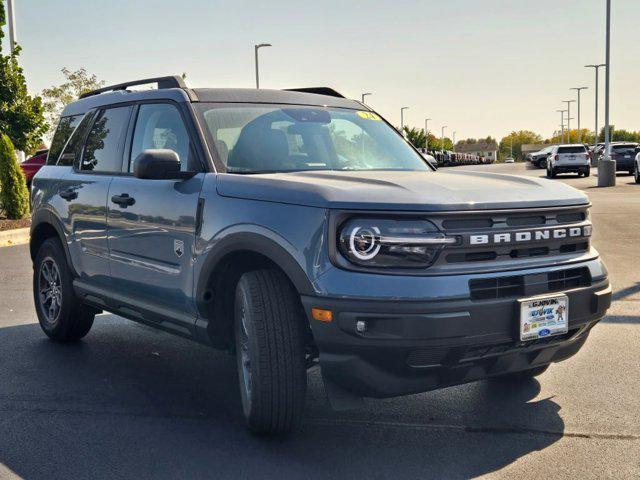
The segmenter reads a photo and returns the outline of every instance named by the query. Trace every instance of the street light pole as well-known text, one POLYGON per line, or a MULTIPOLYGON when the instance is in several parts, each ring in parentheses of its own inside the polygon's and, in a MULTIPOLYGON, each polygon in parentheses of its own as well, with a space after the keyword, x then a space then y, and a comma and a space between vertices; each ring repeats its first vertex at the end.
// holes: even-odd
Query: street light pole
POLYGON ((609 112, 610 88, 610 73, 611 69, 610 56, 610 34, 611 12, 611 0, 606 0, 606 54, 605 93, 605 136, 604 159, 598 163, 598 187, 615 186, 616 182, 616 161, 610 158, 610 143, 611 139, 610 134, 609 112))
POLYGON ((273 45, 266 43, 262 43, 264 44, 260 44, 254 45, 255 61, 255 67, 256 85, 256 89, 260 89, 259 82, 259 65, 258 54, 258 50, 263 47, 270 47, 273 45))
POLYGON ((575 102, 575 100, 565 100, 564 103, 567 103, 567 125, 568 139, 567 143, 571 143, 571 138, 570 119, 571 121, 570 112, 570 104, 575 102))
POLYGON ((441 151, 444 156, 444 132, 447 127, 446 125, 442 127, 441 140, 441 151))
POLYGON ((366 93, 362 93, 361 98, 361 103, 365 104, 365 97, 369 95, 372 95, 372 93, 368 92, 366 93))
POLYGON ((557 112, 561 113, 561 143, 563 144, 565 143, 564 128, 564 112, 565 114, 566 110, 557 110, 557 112))
POLYGON ((401 132, 404 137, 404 110, 408 109, 410 107, 405 106, 400 109, 401 119, 401 132))
POLYGON ((17 41, 17 38, 15 26, 15 20, 13 0, 7 0, 7 20, 9 32, 10 50, 11 54, 15 53, 14 52, 17 41))
POLYGON ((430 118, 426 118, 425 121, 425 153, 428 153, 428 123, 431 119, 430 118))
POLYGON ((580 109, 581 101, 580 103, 581 95, 581 91, 585 89, 588 89, 588 87, 575 87, 569 89, 577 91, 577 104, 578 112, 577 116, 578 130, 578 143, 581 143, 581 131, 580 120, 581 116, 580 113, 580 109))
POLYGON ((594 68, 595 72, 595 125, 594 148, 594 155, 598 144, 598 119, 599 97, 599 68, 607 66, 605 64, 595 64, 591 65, 586 65, 585 68, 594 68))

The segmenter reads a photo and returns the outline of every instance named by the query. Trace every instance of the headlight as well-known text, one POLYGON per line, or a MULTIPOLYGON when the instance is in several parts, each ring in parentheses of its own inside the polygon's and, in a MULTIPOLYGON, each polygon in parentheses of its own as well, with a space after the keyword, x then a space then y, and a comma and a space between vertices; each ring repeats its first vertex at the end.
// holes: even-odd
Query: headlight
POLYGON ((448 237, 441 233, 434 224, 425 220, 401 220, 356 218, 349 220, 343 224, 339 232, 339 250, 345 258, 354 264, 361 266, 384 268, 422 268, 430 266, 435 260, 440 250, 447 244, 454 244, 458 241, 456 237, 448 237))

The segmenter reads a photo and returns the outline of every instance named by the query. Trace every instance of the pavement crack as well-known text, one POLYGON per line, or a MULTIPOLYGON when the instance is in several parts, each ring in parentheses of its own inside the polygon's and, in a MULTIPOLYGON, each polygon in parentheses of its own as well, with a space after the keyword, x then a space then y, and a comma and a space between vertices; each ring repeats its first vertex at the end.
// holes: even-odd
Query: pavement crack
POLYGON ((557 437, 557 436, 573 438, 598 439, 632 441, 640 440, 640 435, 636 434, 624 434, 593 432, 583 432, 560 430, 539 429, 523 426, 477 426, 446 424, 419 424, 406 422, 374 421, 315 419, 305 419, 305 424, 320 426, 351 426, 403 428, 417 430, 452 430, 471 433, 516 434, 532 434, 557 437))

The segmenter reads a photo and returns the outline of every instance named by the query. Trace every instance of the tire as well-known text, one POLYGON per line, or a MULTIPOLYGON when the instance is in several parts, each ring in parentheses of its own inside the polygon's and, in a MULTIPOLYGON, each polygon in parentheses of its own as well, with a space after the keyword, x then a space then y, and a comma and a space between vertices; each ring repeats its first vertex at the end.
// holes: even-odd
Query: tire
POLYGON ((531 369, 526 370, 497 376, 498 377, 493 377, 495 380, 507 382, 512 382, 516 383, 521 382, 525 382, 546 372, 550 365, 542 365, 544 366, 535 367, 531 369))
POLYGON ((305 351, 305 331, 297 294, 285 276, 280 271, 267 269, 249 272, 242 275, 236 289, 234 314, 236 355, 241 398, 243 411, 248 428, 254 433, 260 435, 277 435, 289 433, 298 428, 302 418, 305 401, 307 382, 305 351))
POLYGON ((640 168, 639 170, 638 165, 636 162, 634 170, 634 176, 635 182, 636 184, 640 184, 640 168))
POLYGON ((546 160, 541 160, 539 163, 539 168, 546 168, 547 162, 546 160))
POLYGON ((590 177, 590 173, 591 173, 590 169, 588 169, 584 172, 584 176, 586 177, 590 177))
POLYGON ((547 178, 552 178, 551 170, 549 165, 547 163, 546 170, 547 174, 547 178))
POLYGON ((557 174, 556 169, 552 167, 551 168, 551 178, 556 178, 557 174))
POLYGON ((85 337, 92 327, 96 311, 90 307, 82 305, 80 299, 77 298, 73 289, 73 276, 60 242, 57 238, 50 238, 40 246, 34 264, 33 287, 34 303, 41 328, 50 339, 61 342, 72 342, 85 337))

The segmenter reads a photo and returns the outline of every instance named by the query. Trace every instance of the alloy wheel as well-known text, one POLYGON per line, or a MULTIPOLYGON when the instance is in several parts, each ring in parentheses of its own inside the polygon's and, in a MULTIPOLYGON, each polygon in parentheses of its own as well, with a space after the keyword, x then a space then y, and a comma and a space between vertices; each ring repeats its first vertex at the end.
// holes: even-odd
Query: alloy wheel
POLYGON ((39 293, 39 306, 48 323, 52 324, 56 322, 60 314, 62 303, 62 288, 60 271, 54 259, 50 257, 46 257, 42 262, 40 266, 38 281, 39 293))

